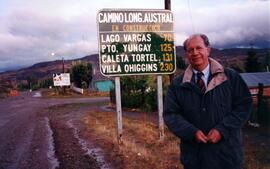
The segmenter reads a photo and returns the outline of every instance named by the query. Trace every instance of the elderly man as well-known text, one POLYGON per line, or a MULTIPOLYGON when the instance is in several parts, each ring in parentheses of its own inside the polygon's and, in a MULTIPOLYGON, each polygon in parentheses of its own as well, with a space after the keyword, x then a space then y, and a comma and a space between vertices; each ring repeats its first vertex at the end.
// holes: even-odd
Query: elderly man
POLYGON ((209 41, 206 35, 200 34, 196 34, 188 38, 184 43, 185 54, 190 64, 182 75, 175 79, 169 88, 166 96, 164 110, 164 120, 169 129, 178 137, 181 139, 181 161, 185 169, 242 169, 244 164, 243 153, 243 141, 241 129, 251 113, 252 105, 252 101, 250 93, 245 83, 238 73, 230 69, 225 68, 216 61, 209 57, 211 50, 209 41))

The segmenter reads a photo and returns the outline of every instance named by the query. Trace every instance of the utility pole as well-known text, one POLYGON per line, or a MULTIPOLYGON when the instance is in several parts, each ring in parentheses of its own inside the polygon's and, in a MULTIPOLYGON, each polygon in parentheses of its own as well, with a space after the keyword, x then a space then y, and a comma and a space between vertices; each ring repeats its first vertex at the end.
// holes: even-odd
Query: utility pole
MULTIPOLYGON (((164 128, 163 111, 163 98, 162 81, 162 75, 157 75, 157 89, 158 101, 158 105, 159 121, 159 131, 160 141, 164 142, 164 128)), ((163 1, 165 2, 165 9, 170 10, 171 10, 171 2, 172 1, 168 0, 163 1)), ((172 80, 173 76, 171 75, 169 75, 170 79, 170 83, 172 80)))
POLYGON ((171 0, 165 0, 165 9, 170 10, 171 10, 171 0))
MULTIPOLYGON (((62 57, 62 73, 65 73, 64 61, 64 57, 62 57)), ((63 94, 67 93, 66 92, 66 86, 63 86, 63 94)))
MULTIPOLYGON (((165 5, 165 9, 167 10, 171 10, 171 0, 166 0, 164 1, 165 5)), ((171 74, 169 76, 170 83, 172 83, 174 76, 175 75, 171 74)))
POLYGON ((62 73, 65 73, 64 66, 64 57, 62 57, 62 73))

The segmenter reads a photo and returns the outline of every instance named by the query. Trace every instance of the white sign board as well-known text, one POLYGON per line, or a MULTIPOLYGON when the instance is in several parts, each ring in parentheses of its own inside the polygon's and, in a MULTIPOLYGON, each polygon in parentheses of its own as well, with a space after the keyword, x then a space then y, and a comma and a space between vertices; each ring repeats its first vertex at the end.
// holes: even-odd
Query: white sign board
POLYGON ((68 73, 62 73, 60 74, 53 74, 53 80, 54 86, 70 86, 70 74, 68 73))

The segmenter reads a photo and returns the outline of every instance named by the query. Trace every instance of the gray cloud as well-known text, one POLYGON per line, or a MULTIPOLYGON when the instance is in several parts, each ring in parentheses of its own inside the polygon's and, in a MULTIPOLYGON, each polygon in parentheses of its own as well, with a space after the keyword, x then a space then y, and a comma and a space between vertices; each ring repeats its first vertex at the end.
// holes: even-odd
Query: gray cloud
MULTIPOLYGON (((29 66, 37 62, 61 59, 63 57, 66 59, 79 58, 90 54, 97 53, 98 44, 97 38, 96 14, 98 9, 110 6, 106 0, 104 0, 89 7, 87 5, 83 6, 80 3, 90 3, 86 0, 79 3, 74 0, 52 2, 50 5, 47 1, 26 2, 15 0, 9 3, 13 3, 20 8, 13 7, 10 13, 1 14, 0 17, 1 22, 0 27, 0 71, 12 69, 15 67, 29 66), (52 52, 57 54, 52 56, 52 52)), ((192 4, 190 9, 180 1, 178 5, 172 6, 172 10, 175 20, 175 30, 176 44, 181 46, 186 37, 193 33, 204 33, 208 35, 214 47, 222 48, 248 46, 250 42, 259 47, 269 47, 270 28, 269 5, 269 1, 259 0, 248 0, 246 1, 236 1, 232 3, 223 3, 223 1, 216 2, 212 1, 199 1, 200 5, 192 4), (204 2, 211 5, 203 5, 204 2)), ((145 2, 150 6, 155 0, 145 2)), ((118 1, 112 5, 117 5, 118 1)), ((131 2, 125 2, 127 5, 131 2)))
POLYGON ((8 26, 9 32, 10 33, 17 36, 29 36, 41 38, 59 39, 59 40, 63 39, 67 37, 68 26, 67 25, 68 23, 62 19, 58 18, 47 17, 34 12, 28 9, 23 9, 25 10, 20 10, 15 12, 10 15, 8 20, 9 20, 8 26))
POLYGON ((20 65, 28 66, 38 62, 44 61, 61 59, 63 56, 66 59, 78 58, 92 53, 96 53, 97 49, 96 36, 92 37, 89 32, 89 30, 93 29, 90 22, 86 20, 87 18, 85 17, 68 20, 58 17, 45 16, 27 9, 23 10, 20 10, 13 13, 8 17, 7 28, 0 31, 0 55, 1 59, 0 66, 0 71, 12 69, 17 66, 20 65), (53 52, 57 54, 54 56, 50 55, 53 52))
POLYGON ((222 48, 235 47, 244 45, 248 45, 249 43, 253 43, 259 47, 266 47, 270 48, 270 39, 269 41, 270 33, 270 23, 269 13, 268 2, 251 1, 247 1, 246 3, 236 3, 232 5, 216 5, 205 7, 191 11, 192 17, 192 22, 190 17, 186 17, 190 15, 187 9, 181 13, 180 11, 176 13, 177 19, 183 17, 183 19, 179 19, 179 23, 175 26, 177 30, 182 30, 183 33, 176 33, 179 38, 181 44, 188 35, 195 33, 204 33, 208 35, 214 47, 222 48))

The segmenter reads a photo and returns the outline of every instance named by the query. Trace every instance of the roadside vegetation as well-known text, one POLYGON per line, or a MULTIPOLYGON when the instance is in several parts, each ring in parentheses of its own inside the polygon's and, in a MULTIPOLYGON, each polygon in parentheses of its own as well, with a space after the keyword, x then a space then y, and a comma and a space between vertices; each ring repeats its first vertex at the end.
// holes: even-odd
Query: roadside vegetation
MULTIPOLYGON (((144 75, 146 76, 127 76, 121 77, 121 98, 122 106, 128 108, 132 108, 139 109, 150 112, 157 110, 157 91, 156 76, 144 75)), ((163 93, 165 94, 166 91, 169 84, 169 77, 170 76, 167 75, 163 76, 163 93)), ((112 104, 113 103, 115 103, 115 90, 113 87, 110 92, 110 96, 112 104)))
POLYGON ((12 88, 12 84, 11 86, 10 84, 6 82, 0 81, 0 98, 4 98, 8 96, 8 94, 12 88))
POLYGON ((158 132, 158 126, 148 120, 150 114, 144 114, 138 119, 134 119, 126 117, 123 117, 123 133, 122 144, 119 145, 117 138, 116 131, 115 114, 112 112, 103 112, 96 110, 88 112, 83 118, 82 121, 87 127, 87 135, 92 138, 95 138, 96 142, 100 147, 109 152, 108 157, 116 167, 118 169, 135 169, 133 168, 148 169, 152 168, 159 169, 180 169, 182 168, 179 162, 179 149, 178 145, 179 143, 178 139, 166 130, 165 133, 165 142, 160 142, 158 132))
POLYGON ((61 91, 61 93, 63 92, 63 88, 58 87, 60 88, 46 89, 42 89, 42 96, 48 98, 74 98, 91 97, 109 97, 109 92, 103 92, 93 91, 85 90, 83 94, 78 93, 74 91, 69 88, 66 88, 65 90, 65 94, 60 94, 61 91))

